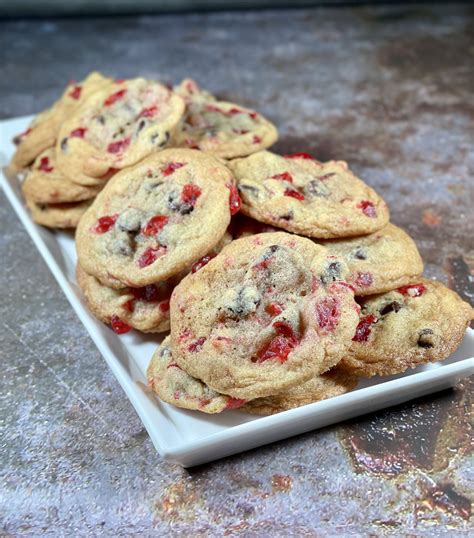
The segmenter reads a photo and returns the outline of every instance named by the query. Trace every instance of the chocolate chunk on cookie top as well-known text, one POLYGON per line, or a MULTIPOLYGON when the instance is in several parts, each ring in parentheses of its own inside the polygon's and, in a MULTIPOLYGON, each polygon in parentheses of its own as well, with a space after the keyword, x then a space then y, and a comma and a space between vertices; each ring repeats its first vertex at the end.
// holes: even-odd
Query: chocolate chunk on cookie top
POLYGON ((196 272, 186 277, 174 290, 171 301, 171 331, 173 355, 176 362, 191 375, 201 380, 214 390, 241 399, 250 399, 277 393, 327 370, 340 360, 349 346, 357 324, 359 308, 353 299, 353 289, 342 280, 348 271, 345 264, 328 255, 327 250, 307 239, 282 232, 276 232, 246 237, 235 241, 223 249, 221 253, 196 272))
POLYGON ((364 236, 320 242, 333 254, 344 259, 350 270, 348 281, 355 289, 355 295, 371 295, 391 290, 412 282, 423 273, 423 262, 414 241, 401 229, 390 223, 378 231, 364 236))
POLYGON ((170 337, 167 337, 155 352, 147 370, 148 385, 162 400, 175 406, 186 409, 196 410, 211 414, 238 408, 245 404, 245 400, 234 398, 214 391, 198 379, 187 374, 173 359, 170 343, 170 337))
POLYGON ((424 363, 442 360, 448 357, 460 344, 464 336, 466 328, 474 315, 473 309, 454 292, 438 282, 426 279, 421 279, 392 291, 365 299, 362 304, 361 318, 353 338, 350 351, 340 364, 346 372, 364 377, 396 374, 424 363))
POLYGON ((111 169, 121 169, 134 164, 148 155, 164 148, 184 111, 184 100, 157 82, 138 78, 133 80, 119 81, 93 94, 61 128, 57 146, 58 164, 67 175, 79 183, 90 184, 96 182, 111 169))
POLYGON ((214 248, 224 235, 235 203, 235 189, 230 171, 213 157, 198 151, 183 149, 169 149, 152 155, 137 165, 119 173, 109 182, 80 222, 76 236, 76 240, 79 262, 86 272, 96 277, 110 287, 118 288, 127 286, 140 287, 170 278, 189 266, 214 248))
POLYGON ((354 175, 344 161, 332 161, 321 163, 305 153, 281 156, 267 151, 263 151, 242 159, 236 159, 230 162, 229 166, 235 175, 242 200, 242 212, 258 220, 295 233, 317 238, 332 238, 353 236, 374 232, 383 227, 389 221, 389 213, 387 205, 377 193, 354 175))
POLYGON ((261 115, 255 111, 230 102, 218 101, 210 94, 202 89, 192 80, 187 79, 174 89, 186 101, 186 111, 173 139, 173 145, 198 149, 212 153, 223 158, 232 158, 249 155, 266 148, 276 142, 278 135, 276 127, 261 115))

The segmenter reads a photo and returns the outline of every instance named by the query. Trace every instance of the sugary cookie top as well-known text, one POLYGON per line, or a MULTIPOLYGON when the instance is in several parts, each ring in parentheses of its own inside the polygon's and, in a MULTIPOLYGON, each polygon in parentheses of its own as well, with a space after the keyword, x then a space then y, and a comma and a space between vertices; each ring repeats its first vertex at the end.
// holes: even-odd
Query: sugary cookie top
POLYGON ((195 273, 186 277, 174 290, 171 301, 171 336, 175 361, 191 375, 200 379, 216 391, 244 400, 277 393, 327 370, 339 361, 349 345, 357 324, 359 307, 353 300, 353 289, 342 280, 348 270, 344 263, 328 255, 326 249, 307 239, 280 232, 247 237, 234 241, 204 267, 195 273))
POLYGON ((341 363, 341 368, 360 376, 387 375, 398 373, 422 363, 444 359, 455 350, 463 338, 466 328, 473 316, 473 309, 454 292, 438 282, 422 278, 410 284, 380 295, 368 298, 362 302, 361 318, 353 338, 350 351, 341 363))
POLYGON ((404 231, 390 223, 378 231, 364 236, 320 242, 333 254, 344 259, 349 268, 348 282, 355 288, 355 295, 371 295, 395 289, 414 280, 423 273, 423 263, 415 243, 404 231))
POLYGON ((222 239, 230 220, 231 212, 238 201, 232 177, 228 169, 211 156, 193 150, 171 149, 154 154, 134 167, 123 171, 115 176, 98 196, 78 227, 76 238, 79 262, 86 271, 111 287, 141 287, 173 276, 209 252, 222 239))
POLYGON ((283 156, 266 151, 262 151, 248 157, 231 161, 228 165, 235 175, 242 200, 242 212, 258 220, 297 233, 311 237, 322 238, 344 237, 370 233, 380 229, 388 222, 389 216, 387 205, 376 192, 351 173, 346 163, 342 161, 332 161, 321 163, 305 153, 283 156))
POLYGON ((151 389, 163 400, 178 407, 199 411, 212 414, 241 407, 246 401, 221 394, 213 390, 198 379, 194 378, 184 371, 173 359, 170 344, 170 337, 167 337, 156 350, 149 365, 147 372, 148 383, 151 389))
POLYGON ((230 102, 218 101, 207 92, 201 90, 193 80, 186 79, 174 90, 186 100, 186 111, 173 140, 173 145, 198 149, 209 152, 223 158, 231 158, 248 155, 254 153, 270 146, 277 140, 277 131, 275 126, 255 111, 230 102))
MULTIPOLYGON (((72 154, 80 155, 83 173, 95 177, 103 176, 110 167, 120 169, 134 164, 152 152, 162 149, 167 143, 184 110, 184 102, 180 97, 158 82, 138 78, 133 80, 119 81, 94 93, 61 128, 57 147, 58 157, 62 167, 66 167, 72 154)), ((76 165, 74 158, 71 164, 76 165)))

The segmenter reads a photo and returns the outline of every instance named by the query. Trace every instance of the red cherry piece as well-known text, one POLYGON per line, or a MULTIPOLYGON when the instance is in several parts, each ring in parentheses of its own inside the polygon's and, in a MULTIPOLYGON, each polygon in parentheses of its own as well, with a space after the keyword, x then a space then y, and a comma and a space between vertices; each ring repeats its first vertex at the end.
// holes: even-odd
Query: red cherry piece
POLYGON ((249 131, 245 129, 239 129, 233 128, 232 131, 236 134, 240 135, 244 135, 249 133, 249 131))
POLYGON ((108 232, 114 225, 119 215, 115 214, 116 215, 108 216, 104 216, 99 218, 96 225, 94 226, 93 230, 95 233, 102 234, 108 232))
POLYGON ((32 128, 28 128, 28 129, 21 133, 16 136, 14 140, 18 140, 20 142, 26 138, 32 131, 32 128))
POLYGON ((258 351, 256 357, 252 358, 252 362, 260 363, 269 360, 277 360, 281 363, 286 362, 289 354, 298 344, 298 339, 294 333, 292 327, 285 322, 281 321, 282 322, 276 322, 272 325, 277 331, 278 335, 267 343, 258 351))
POLYGON ((86 128, 78 128, 71 131, 70 136, 71 137, 84 138, 85 134, 87 130, 86 128))
POLYGON ((326 297, 316 304, 316 319, 320 328, 328 332, 333 332, 339 323, 340 313, 340 304, 338 299, 334 297, 326 297))
POLYGON ((371 327, 377 320, 373 314, 369 314, 361 318, 358 325, 354 336, 352 340, 356 342, 366 342, 370 335, 371 331, 371 327))
POLYGON ((157 113, 158 112, 158 108, 156 105, 144 109, 140 112, 139 117, 143 117, 148 118, 154 117, 157 113))
POLYGON ((235 107, 228 110, 227 115, 231 116, 234 115, 244 112, 242 110, 235 107))
POLYGON ((122 89, 112 94, 105 100, 103 104, 107 107, 110 106, 115 103, 119 100, 123 98, 127 92, 127 90, 126 89, 122 89))
POLYGON ((297 153, 284 155, 284 158, 292 158, 290 159, 296 158, 300 158, 305 159, 314 160, 314 157, 308 153, 304 152, 301 152, 297 153))
POLYGON ((203 267, 212 259, 217 255, 213 254, 208 254, 193 264, 191 269, 191 273, 194 273, 198 271, 203 267))
POLYGON ((167 216, 160 215, 156 215, 149 220, 144 227, 142 231, 142 235, 152 236, 158 234, 164 227, 168 223, 169 219, 167 216))
POLYGON ((276 316, 280 314, 283 311, 281 307, 278 303, 270 303, 265 307, 265 311, 272 316, 276 316))
POLYGON ((201 337, 191 343, 188 347, 188 351, 193 352, 195 352, 200 351, 206 339, 205 337, 201 337))
POLYGON ((286 181, 292 183, 293 183, 293 178, 289 172, 282 172, 284 173, 276 174, 273 176, 271 176, 271 179, 286 181))
POLYGON ((230 410, 235 409, 240 407, 246 403, 246 400, 230 397, 229 397, 226 404, 225 408, 226 410, 230 410))
POLYGON ((397 289, 398 292, 404 295, 406 295, 412 297, 418 297, 422 295, 426 290, 426 288, 424 284, 420 283, 418 284, 414 284, 403 286, 397 289))
POLYGON ((369 287, 373 282, 373 278, 370 272, 358 272, 355 281, 356 286, 360 288, 369 287))
POLYGON ((318 176, 318 179, 322 181, 326 180, 330 178, 335 175, 337 175, 334 173, 328 173, 321 176, 318 176))
POLYGON ((258 115, 256 112, 253 111, 248 113, 249 117, 254 120, 257 119, 258 115))
POLYGON ((367 217, 374 218, 378 215, 377 214, 374 204, 372 202, 365 200, 364 200, 357 204, 357 208, 362 209, 363 212, 367 217))
POLYGON ((181 195, 181 202, 189 204, 194 207, 194 206, 202 191, 199 186, 191 184, 186 184, 183 188, 181 195))
POLYGON ((262 140, 260 136, 256 135, 254 135, 252 140, 253 144, 258 144, 262 142, 262 140))
POLYGON ((135 303, 135 299, 129 299, 129 300, 122 304, 122 306, 127 312, 132 313, 134 310, 135 303))
POLYGON ((239 212, 239 211, 241 207, 241 199, 239 195, 238 191, 235 185, 227 185, 230 191, 229 199, 229 203, 230 215, 234 215, 239 212))
POLYGON ((164 176, 168 176, 172 174, 178 169, 184 167, 186 163, 173 162, 169 163, 165 166, 166 167, 161 168, 161 171, 164 176))
POLYGON ((159 303, 159 308, 162 313, 165 313, 169 311, 170 307, 170 303, 169 298, 168 300, 164 300, 159 303))
POLYGON ((138 264, 141 269, 148 266, 155 262, 160 256, 164 254, 164 248, 154 248, 148 247, 143 253, 138 260, 138 264))
POLYGON ((113 142, 108 145, 107 150, 110 153, 115 154, 123 152, 129 145, 130 143, 130 137, 127 137, 127 138, 113 142))
POLYGON ((112 330, 117 334, 123 334, 129 332, 131 329, 131 327, 120 319, 117 315, 113 315, 110 322, 112 330))
POLYGON ((39 170, 46 173, 52 172, 54 169, 54 168, 50 166, 48 157, 42 157, 40 161, 40 166, 39 164, 38 170, 39 170))
POLYGON ((285 196, 291 197, 301 201, 305 200, 305 199, 304 195, 297 191, 292 189, 287 188, 284 193, 285 196))
POLYGON ((211 112, 224 113, 221 109, 213 105, 207 105, 205 108, 205 109, 207 112, 211 112))
POLYGON ((77 85, 76 84, 68 95, 73 99, 77 100, 80 99, 81 94, 82 90, 81 86, 77 85))

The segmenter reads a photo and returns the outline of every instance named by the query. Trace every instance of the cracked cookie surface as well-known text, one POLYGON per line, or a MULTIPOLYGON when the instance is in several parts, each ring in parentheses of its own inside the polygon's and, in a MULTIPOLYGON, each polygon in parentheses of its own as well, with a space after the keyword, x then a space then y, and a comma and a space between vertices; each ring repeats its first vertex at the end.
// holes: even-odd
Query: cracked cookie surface
POLYGON ((276 127, 261 115, 255 111, 230 102, 218 101, 210 94, 202 89, 192 80, 187 79, 174 89, 186 101, 186 111, 172 140, 172 146, 193 148, 208 152, 226 159, 249 155, 272 145, 277 140, 278 136, 276 127))
POLYGON ((445 359, 459 346, 474 312, 472 308, 454 292, 439 282, 422 278, 415 282, 393 291, 365 299, 362 303, 361 317, 349 352, 338 367, 351 374, 366 377, 397 374, 421 364, 445 359))
POLYGON ((234 174, 242 200, 242 212, 259 221, 305 236, 317 238, 329 238, 348 237, 375 232, 388 223, 389 213, 387 205, 376 192, 353 174, 344 161, 331 161, 322 163, 303 153, 286 156, 277 155, 268 151, 262 151, 245 158, 233 160, 227 164, 234 174))
POLYGON ((170 278, 189 266, 216 246, 222 238, 230 221, 232 194, 235 189, 232 176, 227 168, 211 156, 195 150, 179 149, 168 149, 154 154, 135 166, 120 172, 105 186, 79 224, 76 236, 76 243, 79 262, 86 272, 96 277, 107 286, 115 288, 140 287, 170 278))
POLYGON ((94 93, 83 104, 61 128, 57 144, 57 160, 59 168, 69 177, 76 182, 87 185, 101 184, 111 171, 125 168, 133 165, 147 156, 164 148, 184 111, 184 102, 180 97, 158 82, 138 78, 133 80, 118 81, 94 93))
POLYGON ((347 350, 357 325, 359 308, 353 298, 353 289, 342 280, 347 272, 346 264, 329 255, 326 249, 307 239, 282 232, 276 232, 247 237, 234 241, 204 267, 194 274, 188 275, 174 290, 171 301, 171 335, 174 360, 189 374, 201 380, 214 390, 241 399, 251 399, 281 392, 329 369, 339 361, 347 350))
POLYGON ((80 83, 72 82, 67 86, 61 98, 49 108, 36 116, 26 131, 18 135, 14 140, 18 145, 15 154, 12 159, 11 168, 15 171, 25 168, 43 151, 55 145, 61 125, 74 111, 80 107, 87 98, 99 89, 112 83, 112 79, 108 78, 97 72, 92 72, 80 83))

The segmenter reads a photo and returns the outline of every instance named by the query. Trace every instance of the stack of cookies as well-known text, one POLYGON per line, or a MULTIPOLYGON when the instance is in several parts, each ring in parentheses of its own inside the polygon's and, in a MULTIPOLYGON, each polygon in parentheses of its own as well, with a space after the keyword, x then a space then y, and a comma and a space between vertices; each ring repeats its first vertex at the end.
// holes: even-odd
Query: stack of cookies
POLYGON ((216 98, 189 79, 172 89, 146 79, 115 81, 93 73, 80 85, 71 85, 57 104, 36 119, 27 135, 23 135, 12 165, 16 170, 30 167, 22 188, 35 221, 52 227, 77 227, 76 241, 78 256, 77 279, 91 311, 119 334, 135 329, 144 332, 170 332, 154 354, 148 369, 149 386, 163 400, 178 407, 212 413, 238 408, 249 413, 270 414, 345 393, 356 386, 360 377, 397 374, 426 362, 443 360, 458 347, 474 311, 443 284, 422 278, 423 264, 413 240, 402 230, 389 222, 388 206, 378 194, 350 171, 345 161, 320 162, 307 153, 280 156, 265 150, 278 139, 275 127, 257 112, 216 98))

